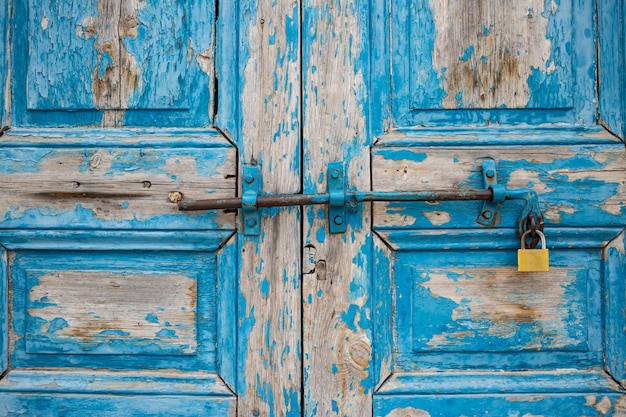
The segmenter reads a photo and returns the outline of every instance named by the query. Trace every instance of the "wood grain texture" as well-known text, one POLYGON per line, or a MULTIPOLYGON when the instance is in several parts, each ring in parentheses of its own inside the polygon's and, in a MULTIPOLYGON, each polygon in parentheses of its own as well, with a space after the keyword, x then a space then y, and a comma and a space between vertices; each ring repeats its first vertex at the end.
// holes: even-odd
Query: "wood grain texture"
MULTIPOLYGON (((426 52, 432 57, 432 68, 437 74, 443 93, 441 108, 520 108, 538 105, 553 108, 572 106, 571 83, 572 72, 571 57, 559 50, 560 39, 553 45, 548 33, 549 24, 558 14, 565 23, 559 34, 564 39, 571 40, 571 10, 563 4, 562 10, 556 2, 547 3, 542 0, 487 0, 472 4, 456 0, 430 1, 428 7, 416 8, 415 29, 417 34, 425 35, 430 32, 425 14, 431 14, 436 35, 431 51, 424 51, 420 46, 429 43, 412 42, 414 63, 424 59, 420 55, 426 52), (533 86, 529 85, 529 80, 535 72, 561 80, 552 93, 539 103, 530 102, 533 86)), ((429 101, 437 95, 423 90, 424 83, 419 80, 420 71, 426 72, 430 68, 417 66, 411 78, 414 108, 427 108, 429 101)))
MULTIPOLYGON (((243 416, 300 416, 302 387, 300 232, 300 208, 264 210, 260 226, 261 236, 240 236, 241 271, 239 278, 239 302, 238 415, 243 416)), ((263 181, 260 187, 261 193, 299 193, 301 184, 300 173, 300 6, 299 2, 281 2, 261 0, 239 2, 239 13, 234 16, 240 28, 240 45, 244 46, 240 54, 240 68, 242 79, 241 114, 243 121, 241 136, 236 140, 240 146, 242 163, 259 165, 263 181)))
POLYGON ((127 271, 43 271, 29 270, 28 274, 27 329, 26 352, 31 353, 88 353, 106 350, 119 354, 138 353, 147 354, 141 346, 152 344, 160 346, 153 354, 193 354, 197 352, 196 316, 197 282, 195 276, 185 276, 180 273, 165 274, 147 270, 133 272, 127 271), (64 341, 72 344, 71 348, 62 345, 64 341))
POLYGON ((11 285, 11 368, 75 369, 84 367, 142 371, 170 369, 174 373, 217 371, 217 269, 215 255, 210 252, 176 250, 150 251, 150 241, 144 241, 144 250, 113 250, 102 247, 89 250, 57 250, 55 239, 43 239, 49 247, 40 250, 19 250, 11 252, 9 263, 11 285))
POLYGON ((2 1, 0 4, 0 28, 0 58, 0 84, 0 128, 9 125, 8 112, 8 108, 10 89, 7 77, 10 66, 9 56, 10 58, 10 46, 7 42, 7 36, 9 32, 8 16, 9 14, 9 1, 2 1))
MULTIPOLYGON (((503 146, 505 142, 489 144, 488 140, 478 146, 471 138, 451 135, 447 137, 455 143, 447 146, 445 135, 410 146, 373 148, 373 186, 375 190, 397 191, 482 189, 481 159, 489 157, 497 162, 498 184, 504 184, 510 189, 531 188, 537 192, 547 226, 618 226, 623 224, 623 217, 626 212, 626 158, 622 144, 606 133, 596 135, 596 139, 605 138, 606 142, 535 144, 503 146)), ((454 227, 479 227, 475 220, 482 207, 480 202, 434 202, 416 204, 374 203, 375 225, 384 228, 407 227, 447 228, 454 227)), ((502 227, 514 227, 523 208, 523 203, 508 200, 500 206, 497 224, 502 227)))
MULTIPOLYGON (((433 1, 407 0, 390 4, 389 25, 391 48, 381 50, 390 58, 391 96, 395 126, 426 125, 430 126, 547 123, 591 124, 595 122, 596 108, 593 101, 596 97, 595 73, 597 68, 593 37, 594 25, 594 1, 488 0, 471 3, 455 0, 433 1)), ((385 36, 376 28, 378 36, 385 36)))
MULTIPOLYGON (((303 360, 305 384, 305 416, 326 415, 369 416, 372 411, 371 396, 373 389, 371 286, 372 250, 369 205, 362 205, 357 212, 346 217, 347 232, 339 234, 329 234, 328 208, 306 207, 304 217, 304 244, 307 249, 308 266, 303 276, 304 318, 303 360)), ((324 192, 327 187, 326 171, 329 162, 342 161, 346 172, 345 186, 349 189, 367 190, 370 186, 368 121, 367 88, 369 66, 368 27, 369 8, 367 3, 318 0, 304 1, 303 63, 304 83, 304 193, 324 192)))
MULTIPOLYGON (((46 132, 24 131, 16 130, 4 136, 0 145, 0 172, 3 176, 0 192, 11 198, 4 199, 0 206, 3 217, 0 227, 32 227, 57 224, 67 227, 93 227, 98 224, 106 223, 113 227, 128 226, 150 228, 161 218, 170 217, 173 222, 161 224, 159 228, 189 228, 194 221, 203 218, 215 227, 234 227, 234 214, 217 211, 200 214, 181 213, 168 198, 170 192, 180 192, 185 198, 198 199, 213 197, 233 197, 236 192, 236 150, 222 138, 209 132, 182 132, 156 131, 151 134, 124 137, 124 132, 104 134, 109 140, 98 141, 95 137, 103 132, 92 131, 74 132, 77 138, 64 137, 56 141, 46 132), (146 141, 152 141, 151 146, 146 146, 146 141), (157 138, 164 143, 159 146, 157 138)), ((57 131, 49 133, 62 136, 63 132, 57 131)))
POLYGON ((171 126, 205 126, 213 120, 215 70, 214 66, 215 24, 215 1, 192 1, 188 2, 141 0, 124 1, 100 0, 89 1, 69 0, 46 5, 31 1, 16 5, 14 22, 16 30, 15 91, 26 90, 26 95, 16 97, 14 106, 19 123, 28 120, 37 125, 100 125, 105 127, 166 125, 171 126))
POLYGON ((626 4, 618 0, 607 0, 597 3, 598 23, 598 37, 599 71, 598 75, 599 105, 599 114, 601 123, 624 141, 626 137, 626 84, 623 72, 626 65, 626 4))
MULTIPOLYGON (((416 266, 413 271, 412 310, 411 324, 413 337, 412 346, 413 351, 498 351, 535 349, 540 350, 575 350, 587 348, 587 272, 580 269, 552 267, 548 273, 518 273, 515 267, 473 268, 429 268, 416 266)), ((404 290, 397 290, 402 295, 404 290)))

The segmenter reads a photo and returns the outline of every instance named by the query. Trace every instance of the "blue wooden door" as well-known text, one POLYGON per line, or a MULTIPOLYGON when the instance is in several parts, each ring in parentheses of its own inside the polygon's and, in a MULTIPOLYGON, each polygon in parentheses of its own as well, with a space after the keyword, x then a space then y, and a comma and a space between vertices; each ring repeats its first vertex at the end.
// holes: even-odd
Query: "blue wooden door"
POLYGON ((325 0, 279 1, 33 0, 0 2, 0 73, 3 134, 0 138, 0 243, 2 247, 0 283, 0 415, 431 416, 618 416, 624 414, 626 274, 624 249, 626 158, 623 141, 626 110, 624 5, 616 0, 345 1, 325 0), (550 272, 517 273, 520 223, 527 216, 525 201, 374 202, 345 207, 345 215, 332 216, 328 206, 271 207, 256 211, 254 218, 229 210, 179 212, 177 201, 235 197, 253 183, 260 195, 325 193, 329 188, 328 165, 339 161, 343 167, 345 191, 459 191, 485 188, 487 163, 495 167, 489 180, 507 189, 535 191, 550 254, 550 272))
POLYGON ((393 120, 372 148, 372 187, 376 190, 422 190, 482 188, 485 163, 495 163, 495 180, 509 189, 532 188, 538 195, 550 257, 550 272, 517 272, 517 250, 520 246, 519 222, 527 204, 509 200, 493 206, 477 202, 380 203, 373 206, 373 227, 383 244, 378 245, 373 279, 374 353, 377 383, 374 398, 375 416, 552 416, 623 415, 624 369, 623 319, 625 160, 623 137, 623 31, 623 4, 618 2, 570 1, 407 1, 390 4, 378 32, 381 38, 388 32, 391 47, 377 63, 389 77, 391 88, 383 90, 384 116, 393 120))
POLYGON ((215 54, 216 3, 212 1, 67 1, 14 1, 1 3, 3 107, 3 134, 0 140, 0 167, 2 186, 7 195, 1 202, 0 359, 0 415, 120 416, 125 415, 236 415, 236 398, 229 386, 233 384, 231 357, 235 321, 232 291, 236 259, 229 241, 235 227, 235 214, 215 211, 191 215, 179 213, 173 200, 211 195, 227 197, 236 195, 237 150, 214 126, 217 100, 215 54))

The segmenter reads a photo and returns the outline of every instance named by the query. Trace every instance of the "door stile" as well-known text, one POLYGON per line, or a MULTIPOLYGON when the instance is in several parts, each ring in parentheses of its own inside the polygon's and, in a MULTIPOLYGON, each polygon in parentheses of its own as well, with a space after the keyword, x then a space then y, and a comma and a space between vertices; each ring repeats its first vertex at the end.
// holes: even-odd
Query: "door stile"
MULTIPOLYGON (((303 312, 303 323, 305 416, 328 415, 367 416, 372 414, 372 334, 370 265, 372 248, 370 204, 360 204, 356 213, 348 213, 344 220, 348 224, 346 233, 329 234, 328 208, 304 206, 303 312)), ((368 2, 344 2, 321 0, 308 0, 304 2, 303 31, 303 133, 304 193, 324 192, 327 188, 327 168, 329 163, 339 161, 344 163, 346 189, 370 190, 369 147, 372 143, 368 127, 369 38, 368 30, 369 14, 368 2)))
MULTIPOLYGON (((300 263, 301 233, 299 208, 262 210, 259 236, 239 236, 240 263, 238 313, 238 392, 239 396, 238 411, 239 416, 299 416, 301 412, 301 270, 300 263)), ((241 164, 259 165, 261 178, 259 186, 260 193, 299 193, 301 188, 300 165, 300 2, 278 2, 266 0, 240 2, 239 7, 240 48, 239 67, 241 82, 241 135, 238 141, 241 164)))
POLYGON ((7 40, 9 28, 8 15, 8 1, 3 1, 0 4, 0 129, 8 125, 8 114, 6 108, 6 103, 5 101, 8 96, 8 84, 6 83, 7 79, 9 63, 8 61, 9 57, 7 40))

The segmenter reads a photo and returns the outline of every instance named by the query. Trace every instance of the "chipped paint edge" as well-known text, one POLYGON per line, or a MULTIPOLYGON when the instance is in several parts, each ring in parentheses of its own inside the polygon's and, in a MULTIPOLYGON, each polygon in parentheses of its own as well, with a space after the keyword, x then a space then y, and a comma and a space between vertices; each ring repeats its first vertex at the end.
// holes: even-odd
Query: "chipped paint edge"
MULTIPOLYGON (((375 227, 379 236, 395 250, 426 251, 434 250, 479 249, 483 250, 492 249, 519 249, 519 238, 517 229, 492 229, 486 230, 458 229, 427 230, 413 229, 403 230, 399 229, 393 230, 375 227)), ((622 228, 617 227, 595 228, 546 228, 545 233, 548 238, 548 249, 603 248, 621 232, 622 228)))
POLYGON ((378 235, 373 233, 373 245, 372 280, 371 287, 373 291, 371 303, 374 309, 373 330, 374 337, 372 346, 374 367, 373 375, 375 390, 381 387, 394 370, 394 348, 393 331, 395 327, 393 309, 393 303, 395 299, 393 281, 393 263, 394 257, 393 252, 378 235))
POLYGON ((624 348, 626 344, 626 318, 623 313, 626 305, 626 284, 624 280, 626 276, 626 254, 625 250, 626 240, 626 233, 623 229, 616 237, 604 250, 604 262, 605 310, 605 338, 604 342, 605 358, 605 366, 614 379, 626 386, 626 352, 624 348))
POLYGON ((620 0, 604 0, 597 2, 598 42, 598 48, 599 70, 598 74, 599 116, 600 123, 612 132, 621 137, 622 141, 626 141, 626 82, 623 74, 626 67, 626 26, 623 21, 626 16, 626 3, 620 0))
POLYGON ((10 53, 6 53, 10 50, 10 46, 8 40, 10 36, 10 26, 8 21, 9 11, 9 2, 4 0, 0 2, 0 128, 9 125, 9 113, 8 108, 10 101, 10 90, 8 72, 9 72, 10 64, 9 60, 10 53))
POLYGON ((0 246, 0 326, 0 377, 8 368, 8 364, 9 348, 8 343, 9 333, 8 328, 9 324, 8 305, 9 307, 8 290, 8 274, 7 251, 5 247, 0 246))
POLYGON ((235 271, 238 271, 238 249, 237 236, 235 233, 217 253, 217 305, 217 332, 218 344, 217 349, 218 373, 227 386, 234 392, 237 385, 237 357, 236 353, 237 339, 237 291, 237 281, 235 271))

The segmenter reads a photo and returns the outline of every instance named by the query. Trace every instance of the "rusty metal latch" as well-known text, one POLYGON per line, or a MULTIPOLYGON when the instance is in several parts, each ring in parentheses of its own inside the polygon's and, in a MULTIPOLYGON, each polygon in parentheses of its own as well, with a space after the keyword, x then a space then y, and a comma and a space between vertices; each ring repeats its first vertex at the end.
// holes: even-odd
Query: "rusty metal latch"
MULTIPOLYGON (((496 162, 490 158, 484 158, 482 162, 482 171, 485 188, 478 190, 474 189, 460 190, 383 192, 379 191, 347 191, 343 162, 330 163, 328 169, 328 192, 316 194, 259 195, 260 171, 258 166, 247 165, 243 167, 242 197, 238 198, 211 199, 191 201, 183 198, 176 202, 180 211, 190 211, 220 209, 242 209, 242 232, 247 235, 258 235, 260 222, 258 208, 311 205, 318 204, 329 204, 329 226, 331 234, 345 232, 348 221, 346 211, 356 214, 359 203, 381 201, 393 202, 404 201, 408 202, 429 201, 462 201, 479 200, 485 202, 476 222, 486 227, 496 226, 497 208, 507 200, 525 200, 526 204, 518 224, 520 236, 530 229, 533 238, 537 235, 536 230, 543 230, 543 220, 536 192, 530 189, 508 189, 497 181, 496 162)), ((527 246, 531 248, 537 243, 532 240, 527 246)))

